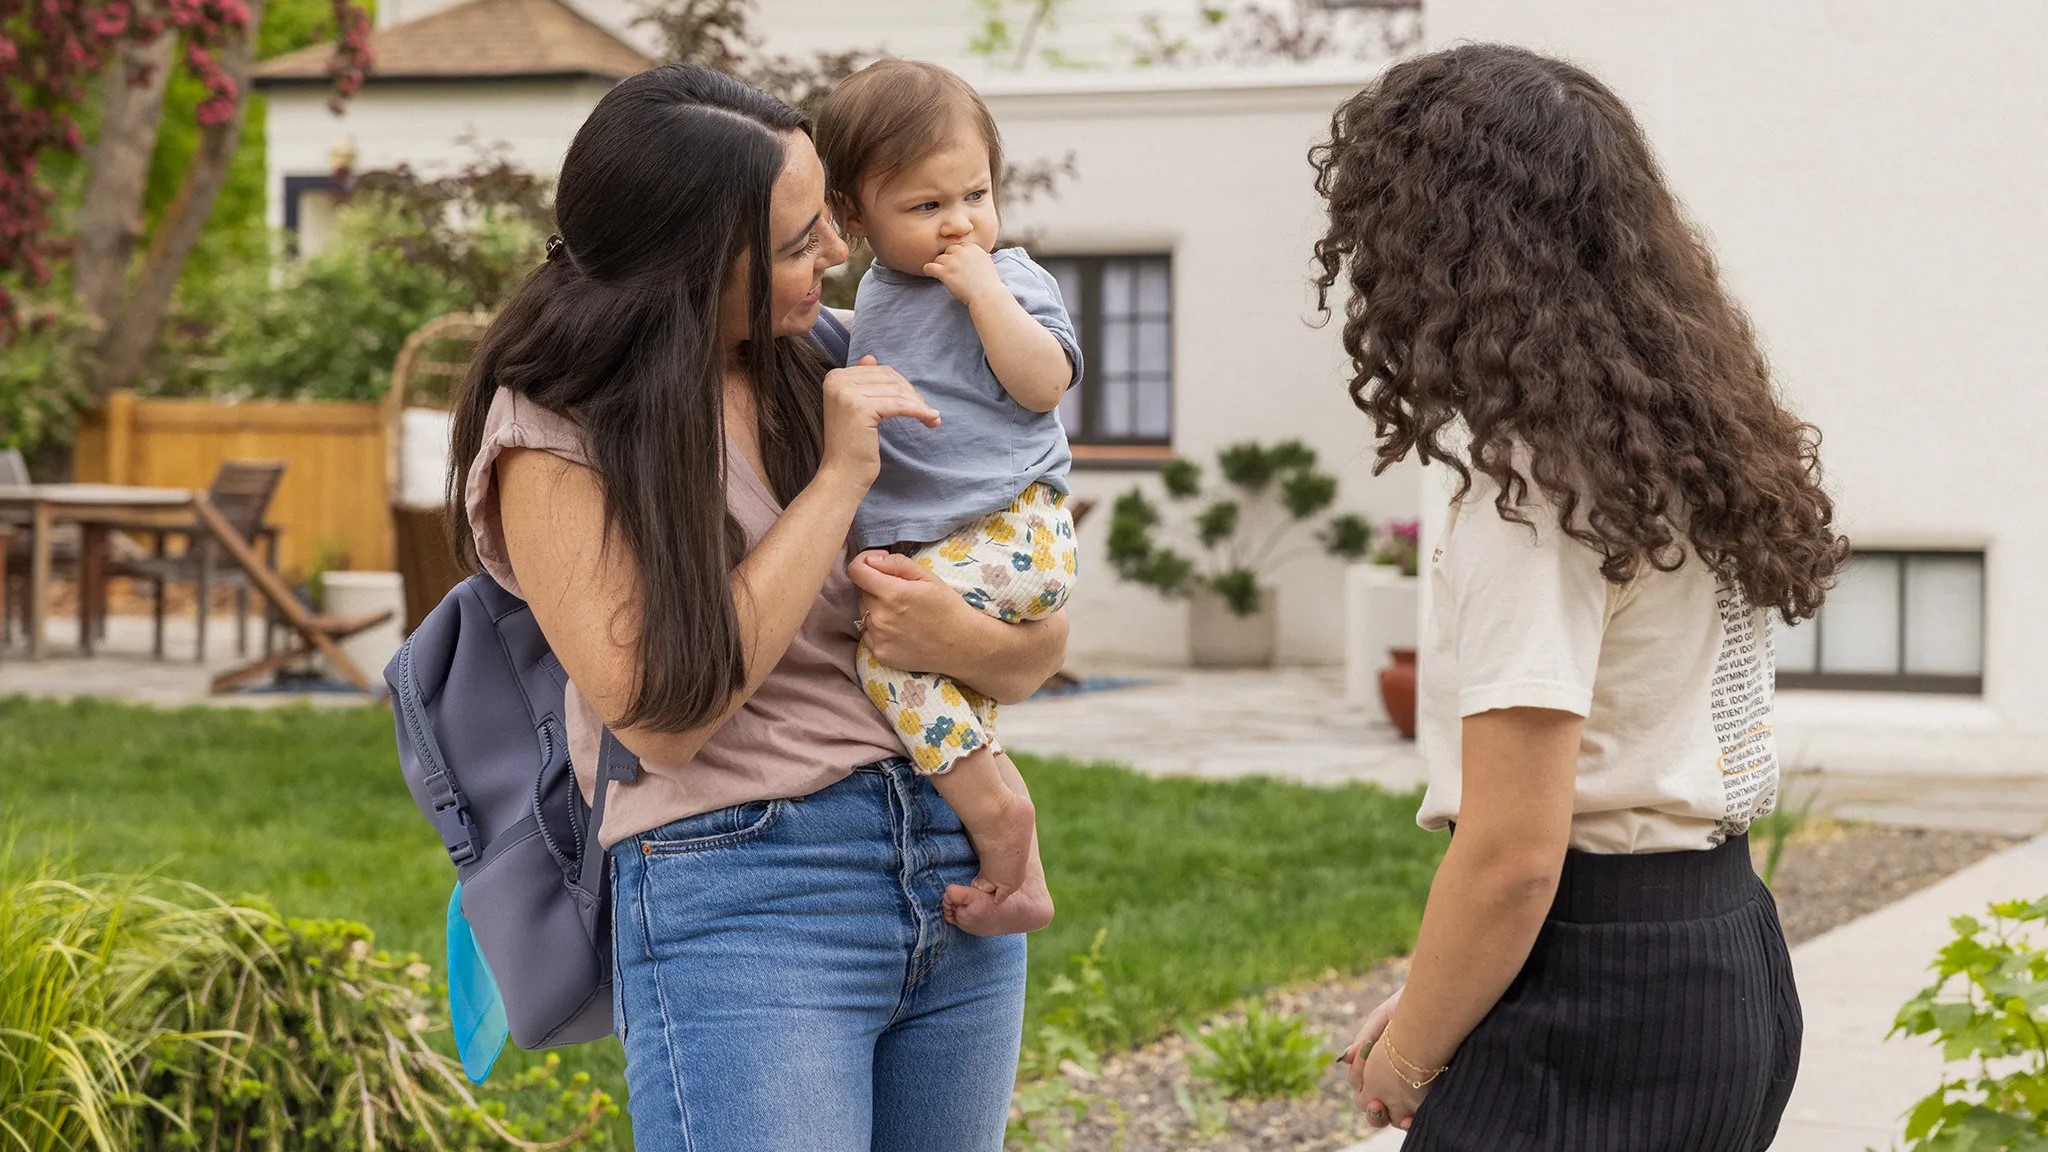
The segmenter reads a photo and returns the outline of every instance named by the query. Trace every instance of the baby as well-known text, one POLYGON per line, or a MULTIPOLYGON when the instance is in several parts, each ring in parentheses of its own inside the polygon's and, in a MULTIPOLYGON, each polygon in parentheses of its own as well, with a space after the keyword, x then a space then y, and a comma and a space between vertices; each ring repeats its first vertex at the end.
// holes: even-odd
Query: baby
MULTIPOLYGON (((937 429, 904 419, 881 427, 881 472, 855 521, 856 544, 911 555, 982 611, 1010 623, 1041 618, 1065 606, 1078 567, 1073 524, 1065 505, 1071 453, 1055 409, 1083 372, 1079 345, 1055 279, 1016 247, 998 251, 997 181, 1002 171, 1002 146, 991 115, 974 88, 943 67, 885 59, 840 83, 819 112, 816 137, 835 211, 849 236, 868 242, 876 260, 859 285, 851 351, 897 369, 943 417, 937 429)), ((957 812, 981 862, 973 898, 946 903, 947 920, 970 932, 989 935, 1036 930, 1051 920, 1052 906, 1036 856, 1035 813, 1022 777, 994 739, 995 704, 945 676, 884 667, 863 643, 856 670, 872 702, 889 717, 917 767, 957 812)))

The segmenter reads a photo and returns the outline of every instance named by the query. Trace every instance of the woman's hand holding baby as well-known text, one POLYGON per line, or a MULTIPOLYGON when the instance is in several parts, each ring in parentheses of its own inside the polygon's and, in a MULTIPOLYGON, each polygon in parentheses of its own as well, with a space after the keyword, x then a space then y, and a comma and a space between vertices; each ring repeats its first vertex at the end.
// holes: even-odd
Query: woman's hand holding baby
POLYGON ((823 445, 818 477, 837 479, 864 494, 879 474, 879 424, 890 416, 917 419, 928 427, 938 427, 940 416, 895 369, 880 365, 869 355, 855 365, 829 372, 824 379, 823 445))

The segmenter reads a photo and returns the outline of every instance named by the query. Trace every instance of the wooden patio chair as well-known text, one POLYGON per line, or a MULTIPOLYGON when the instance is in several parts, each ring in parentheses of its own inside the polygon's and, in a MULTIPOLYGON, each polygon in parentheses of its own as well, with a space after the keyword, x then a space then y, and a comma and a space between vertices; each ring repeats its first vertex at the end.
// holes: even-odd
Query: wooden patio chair
POLYGON ((394 364, 391 386, 384 401, 387 430, 387 498, 392 516, 398 568, 402 578, 406 606, 404 631, 408 636, 453 587, 468 575, 450 540, 447 502, 441 488, 447 471, 447 418, 453 393, 466 373, 473 350, 493 318, 487 311, 444 315, 428 322, 408 336, 394 364))
POLYGON ((211 691, 217 694, 243 687, 315 653, 325 657, 332 670, 361 691, 372 691, 377 686, 340 645, 340 641, 387 621, 394 614, 388 610, 350 618, 310 612, 208 497, 200 495, 193 506, 199 524, 299 641, 246 665, 219 674, 211 681, 211 691))
MULTIPOLYGON (((157 528, 153 555, 114 555, 105 567, 105 574, 149 581, 153 594, 153 655, 164 656, 165 588, 169 583, 192 583, 196 589, 198 632, 196 659, 204 662, 213 588, 230 586, 236 592, 237 655, 246 655, 252 575, 244 566, 229 562, 221 553, 216 534, 195 523, 157 528), (167 555, 166 535, 186 534, 190 541, 182 554, 167 555)), ((274 558, 275 534, 266 524, 268 509, 287 466, 283 461, 229 461, 223 462, 207 492, 207 503, 238 538, 247 543, 269 538, 274 558)), ((266 655, 273 650, 266 612, 265 643, 266 655)), ((148 527, 136 526, 128 530, 151 531, 148 527)))

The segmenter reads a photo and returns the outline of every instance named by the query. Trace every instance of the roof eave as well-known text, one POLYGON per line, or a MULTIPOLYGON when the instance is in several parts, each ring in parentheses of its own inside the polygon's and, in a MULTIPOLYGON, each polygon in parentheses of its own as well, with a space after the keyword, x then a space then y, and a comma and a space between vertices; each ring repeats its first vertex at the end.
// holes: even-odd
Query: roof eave
MULTIPOLYGON (((629 75, 586 69, 462 74, 458 75, 438 74, 375 73, 365 76, 365 87, 402 83, 415 84, 445 84, 588 80, 615 84, 629 75)), ((259 76, 251 80, 255 88, 331 87, 335 81, 331 76, 259 76)))

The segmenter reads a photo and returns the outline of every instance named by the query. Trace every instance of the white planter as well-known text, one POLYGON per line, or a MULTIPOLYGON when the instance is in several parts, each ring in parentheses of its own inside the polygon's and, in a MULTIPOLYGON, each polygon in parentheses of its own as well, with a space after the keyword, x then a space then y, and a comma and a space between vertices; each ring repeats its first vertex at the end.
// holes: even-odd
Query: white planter
POLYGON ((324 614, 341 617, 360 616, 388 610, 392 612, 390 620, 341 641, 341 648, 374 683, 380 679, 385 666, 402 644, 405 607, 402 576, 396 572, 368 571, 331 571, 323 574, 324 614))
POLYGON ((1189 611, 1189 646, 1191 663, 1198 667, 1225 668, 1266 668, 1273 664, 1277 647, 1277 589, 1266 587, 1261 589, 1261 608, 1250 617, 1237 614, 1224 599, 1206 588, 1197 588, 1192 594, 1189 611))
POLYGON ((1378 673, 1387 663, 1390 649, 1419 647, 1419 579, 1400 574, 1394 566, 1358 563, 1347 566, 1345 574, 1344 619, 1345 636, 1344 679, 1345 698, 1349 703, 1366 709, 1373 718, 1386 719, 1378 688, 1378 673))

